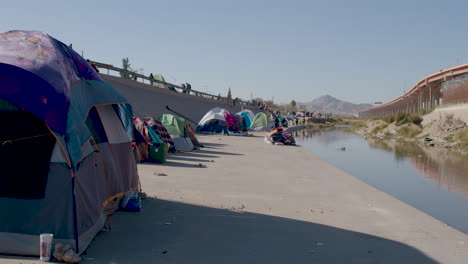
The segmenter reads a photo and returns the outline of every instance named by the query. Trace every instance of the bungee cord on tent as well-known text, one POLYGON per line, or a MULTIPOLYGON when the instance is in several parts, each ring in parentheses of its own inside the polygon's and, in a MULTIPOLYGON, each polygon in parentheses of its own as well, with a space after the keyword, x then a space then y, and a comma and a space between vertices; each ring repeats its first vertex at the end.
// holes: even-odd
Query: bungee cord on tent
POLYGON ((28 139, 37 138, 47 136, 53 136, 50 134, 42 134, 44 135, 39 135, 28 137, 19 138, 13 139, 4 140, 0 141, 0 145, 2 145, 2 146, 7 144, 8 143, 13 143, 15 141, 27 140, 28 139))

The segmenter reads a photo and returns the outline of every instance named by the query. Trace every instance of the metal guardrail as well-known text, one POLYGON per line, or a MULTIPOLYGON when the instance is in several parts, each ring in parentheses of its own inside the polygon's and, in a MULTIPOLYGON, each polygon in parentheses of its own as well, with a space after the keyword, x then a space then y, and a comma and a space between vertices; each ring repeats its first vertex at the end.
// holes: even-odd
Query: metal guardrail
POLYGON ((112 65, 90 60, 89 62, 95 64, 98 68, 103 69, 107 69, 109 75, 109 71, 114 71, 119 73, 122 78, 131 79, 145 83, 146 79, 151 85, 155 83, 161 84, 164 88, 159 87, 155 86, 155 88, 165 89, 169 89, 173 88, 175 92, 178 90, 179 92, 191 95, 202 97, 209 99, 231 103, 236 100, 236 104, 251 105, 243 100, 230 99, 226 97, 211 94, 191 89, 187 89, 181 86, 166 82, 155 79, 152 79, 148 76, 143 75, 138 73, 119 68, 112 65))

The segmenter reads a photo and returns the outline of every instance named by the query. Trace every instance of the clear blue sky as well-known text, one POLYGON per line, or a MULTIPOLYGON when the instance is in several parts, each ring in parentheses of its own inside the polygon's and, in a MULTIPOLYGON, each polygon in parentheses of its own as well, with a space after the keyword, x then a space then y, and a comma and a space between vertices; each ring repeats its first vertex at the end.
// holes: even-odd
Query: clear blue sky
POLYGON ((220 0, 112 1, 16 0, 1 2, 0 32, 18 29, 41 30, 65 43, 72 43, 76 51, 83 52, 86 58, 120 66, 122 57, 128 57, 132 66, 144 69, 144 74, 161 73, 167 81, 179 83, 190 82, 194 89, 226 95, 229 86, 234 97, 248 99, 252 90, 254 96, 269 99, 274 98, 274 102, 307 101, 327 93, 343 100, 358 103, 392 100, 407 90, 423 77, 441 69, 468 62, 468 1, 415 1, 407 0, 381 1, 375 0, 363 1, 341 0, 307 1, 245 0, 227 1, 220 0))

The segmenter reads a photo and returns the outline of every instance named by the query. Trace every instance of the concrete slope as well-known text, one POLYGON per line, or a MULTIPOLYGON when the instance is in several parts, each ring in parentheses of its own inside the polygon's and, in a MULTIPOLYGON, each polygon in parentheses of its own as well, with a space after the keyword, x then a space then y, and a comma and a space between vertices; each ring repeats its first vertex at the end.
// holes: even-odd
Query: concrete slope
MULTIPOLYGON (((233 104, 180 93, 152 86, 135 81, 107 75, 101 74, 102 78, 123 94, 129 101, 132 104, 135 116, 142 117, 152 116, 157 117, 163 114, 172 113, 165 108, 167 106, 176 111, 197 122, 211 109, 215 107, 222 107, 233 113, 241 111, 242 107, 238 105, 233 106, 233 104)), ((259 110, 248 106, 248 108, 256 113, 259 110)))

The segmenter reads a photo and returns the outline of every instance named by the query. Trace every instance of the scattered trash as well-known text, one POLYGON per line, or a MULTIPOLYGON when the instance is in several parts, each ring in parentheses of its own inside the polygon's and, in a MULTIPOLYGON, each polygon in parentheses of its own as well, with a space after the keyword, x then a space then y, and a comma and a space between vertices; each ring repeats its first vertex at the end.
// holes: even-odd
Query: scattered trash
POLYGON ((369 250, 367 253, 371 253, 373 252, 369 250))
POLYGON ((53 242, 53 234, 43 233, 45 234, 40 234, 40 260, 43 262, 50 262, 52 244, 53 242))
POLYGON ((127 211, 134 212, 140 212, 141 210, 141 199, 138 192, 127 192, 125 195, 123 201, 122 199, 122 203, 121 208, 127 211))
POLYGON ((325 212, 322 210, 319 212, 323 214, 325 212))
POLYGON ((465 243, 466 242, 460 241, 458 241, 459 244, 464 245, 465 243))
POLYGON ((167 250, 165 250, 161 253, 164 254, 165 254, 169 251, 167 250))
POLYGON ((202 163, 197 164, 199 165, 194 165, 195 167, 206 168, 207 166, 202 164, 202 163))
POLYGON ((424 156, 422 155, 417 155, 418 158, 422 158, 424 156))
POLYGON ((430 143, 429 146, 434 147, 436 145, 434 143, 430 143))
POLYGON ((321 246, 325 245, 325 243, 319 242, 316 243, 317 246, 321 246))
POLYGON ((344 147, 342 147, 338 150, 345 151, 347 149, 344 147))
POLYGON ((160 176, 169 176, 167 174, 163 173, 159 173, 155 172, 154 174, 153 172, 153 175, 160 176))
POLYGON ((315 253, 315 251, 313 250, 309 250, 309 253, 315 253))
POLYGON ((163 224, 167 225, 171 225, 173 223, 171 222, 167 222, 163 224))
POLYGON ((311 209, 310 211, 312 212, 316 212, 315 211, 311 209))
POLYGON ((69 263, 78 263, 82 260, 81 259, 70 245, 65 245, 61 243, 56 243, 55 248, 53 255, 57 260, 69 263))
POLYGON ((428 137, 427 137, 423 139, 425 140, 423 141, 428 142, 432 141, 434 140, 428 137))

